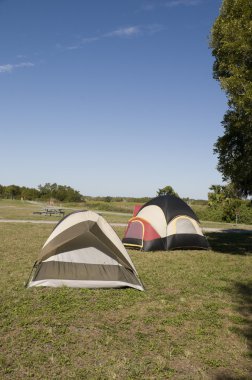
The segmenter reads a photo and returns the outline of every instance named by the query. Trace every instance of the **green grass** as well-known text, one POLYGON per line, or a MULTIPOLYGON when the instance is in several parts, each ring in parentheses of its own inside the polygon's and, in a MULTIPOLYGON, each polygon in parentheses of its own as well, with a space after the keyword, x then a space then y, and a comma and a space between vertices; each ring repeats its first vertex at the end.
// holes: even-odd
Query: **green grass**
MULTIPOLYGON (((11 219, 22 220, 20 219, 29 220, 41 220, 56 221, 60 220, 62 216, 58 215, 54 216, 33 214, 35 212, 40 211, 47 206, 46 203, 31 203, 26 201, 6 200, 0 200, 0 219, 11 219)), ((113 223, 127 223, 132 215, 131 213, 124 213, 120 212, 112 211, 97 210, 96 212, 100 212, 100 214, 104 216, 108 222, 113 223)), ((64 209, 66 215, 74 211, 86 209, 87 210, 86 204, 78 204, 74 206, 68 207, 64 204, 60 204, 54 207, 59 207, 64 209)))
MULTIPOLYGON (((0 219, 15 219, 19 220, 23 219, 28 220, 36 220, 59 221, 61 218, 61 216, 50 216, 38 215, 32 213, 38 211, 44 208, 46 204, 40 203, 38 204, 25 201, 8 200, 4 200, 0 199, 0 219)), ((119 210, 123 204, 126 212, 99 210, 95 210, 98 212, 110 223, 127 223, 132 216, 133 204, 132 202, 113 202, 115 203, 119 203, 119 210)), ((252 230, 252 225, 237 224, 229 223, 223 223, 208 221, 201 221, 201 225, 202 227, 226 229, 237 229, 252 230)), ((65 211, 65 215, 71 212, 78 210, 88 209, 89 205, 87 201, 87 203, 77 204, 59 204, 55 207, 63 207, 65 211)), ((96 206, 102 203, 101 202, 97 202, 96 206)), ((107 203, 106 207, 109 207, 110 203, 107 203)), ((111 207, 114 208, 113 204, 111 207)))
MULTIPOLYGON (((93 290, 62 288, 23 288, 40 248, 54 227, 46 225, 0 223, 0 290, 0 335, 0 379, 117 379, 121 380, 140 379, 250 379, 252 340, 251 322, 252 308, 251 304, 252 284, 251 278, 252 260, 252 246, 249 234, 237 242, 237 234, 219 234, 217 239, 208 234, 210 243, 214 243, 214 251, 137 252, 129 251, 146 289, 143 293, 132 289, 116 290, 93 290), (238 249, 237 244, 242 247, 242 252, 238 249)), ((123 227, 115 229, 121 238, 124 231, 123 227)))
POLYGON ((40 204, 31 203, 26 201, 6 200, 0 200, 0 219, 14 219, 21 220, 19 219, 32 220, 51 220, 56 221, 60 219, 62 217, 58 216, 48 216, 33 214, 33 212, 41 211, 47 205, 42 203, 40 204))
POLYGON ((231 223, 219 222, 205 221, 201 221, 201 227, 206 228, 204 227, 211 228, 217 228, 225 230, 226 229, 237 229, 248 230, 252 230, 252 225, 243 224, 237 223, 231 223))

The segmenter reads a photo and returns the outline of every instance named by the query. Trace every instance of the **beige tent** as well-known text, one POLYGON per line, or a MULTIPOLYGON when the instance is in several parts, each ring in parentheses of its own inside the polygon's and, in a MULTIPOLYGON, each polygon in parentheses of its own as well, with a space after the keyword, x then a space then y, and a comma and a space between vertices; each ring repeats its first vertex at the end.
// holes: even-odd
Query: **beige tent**
POLYGON ((63 286, 85 288, 112 288, 131 287, 140 290, 144 290, 135 268, 127 252, 118 236, 112 228, 102 216, 90 211, 79 211, 68 215, 59 222, 45 243, 34 266, 27 287, 42 286, 47 286, 56 287, 63 286))

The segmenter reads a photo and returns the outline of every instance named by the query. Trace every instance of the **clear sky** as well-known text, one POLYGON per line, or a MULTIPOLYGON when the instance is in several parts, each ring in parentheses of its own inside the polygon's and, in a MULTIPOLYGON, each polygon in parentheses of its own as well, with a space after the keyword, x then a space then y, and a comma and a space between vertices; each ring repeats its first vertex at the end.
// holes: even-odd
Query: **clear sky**
POLYGON ((181 197, 207 199, 209 186, 222 183, 221 176, 216 169, 217 158, 213 153, 213 146, 218 136, 223 134, 221 120, 227 107, 225 95, 212 77, 213 59, 208 44, 210 30, 219 12, 221 0, 17 0, 0 0, 0 184, 36 187, 47 182, 70 186, 85 195, 102 196, 155 196, 158 189, 170 184, 181 197))

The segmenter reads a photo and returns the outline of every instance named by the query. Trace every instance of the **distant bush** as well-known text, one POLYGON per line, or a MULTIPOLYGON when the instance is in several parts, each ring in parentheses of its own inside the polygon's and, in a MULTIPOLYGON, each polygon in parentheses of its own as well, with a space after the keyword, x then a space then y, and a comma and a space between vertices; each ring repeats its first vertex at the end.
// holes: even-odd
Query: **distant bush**
POLYGON ((221 222, 222 220, 222 210, 220 209, 213 209, 206 205, 202 206, 203 205, 191 205, 191 207, 197 216, 200 220, 208 221, 221 222))
POLYGON ((252 224, 252 203, 250 202, 243 202, 240 206, 238 210, 237 217, 238 215, 238 222, 241 223, 248 224, 252 224))
POLYGON ((116 202, 120 203, 123 202, 128 203, 126 202, 140 203, 144 203, 148 202, 148 201, 153 198, 147 197, 122 197, 104 196, 106 197, 99 196, 95 197, 89 196, 85 196, 85 199, 89 201, 101 202, 105 202, 108 201, 109 198, 110 202, 116 202))
POLYGON ((225 222, 231 223, 236 221, 236 217, 238 222, 239 223, 248 224, 252 224, 252 206, 251 202, 247 201, 240 201, 238 205, 237 202, 232 202, 221 205, 215 207, 195 205, 191 205, 191 207, 196 214, 199 219, 204 221, 225 222))
POLYGON ((124 202, 118 203, 120 202, 116 202, 108 201, 110 202, 97 201, 93 201, 87 200, 89 201, 86 201, 85 205, 88 209, 106 211, 128 213, 133 213, 133 210, 134 206, 132 203, 124 202))

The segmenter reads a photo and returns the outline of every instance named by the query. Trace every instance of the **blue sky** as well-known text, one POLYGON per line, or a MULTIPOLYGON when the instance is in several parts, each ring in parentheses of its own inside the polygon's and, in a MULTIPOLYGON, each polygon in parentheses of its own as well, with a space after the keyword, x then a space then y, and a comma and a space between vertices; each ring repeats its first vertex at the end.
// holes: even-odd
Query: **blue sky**
POLYGON ((1 167, 0 184, 34 187, 47 182, 70 186, 85 195, 140 196, 155 196, 158 189, 170 184, 181 197, 207 199, 208 188, 213 184, 219 184, 223 181, 216 168, 217 158, 213 153, 213 145, 219 135, 223 135, 221 120, 227 107, 225 95, 212 77, 213 59, 208 44, 209 33, 221 5, 221 0, 24 0, 0 0, 0 153, 1 167))

